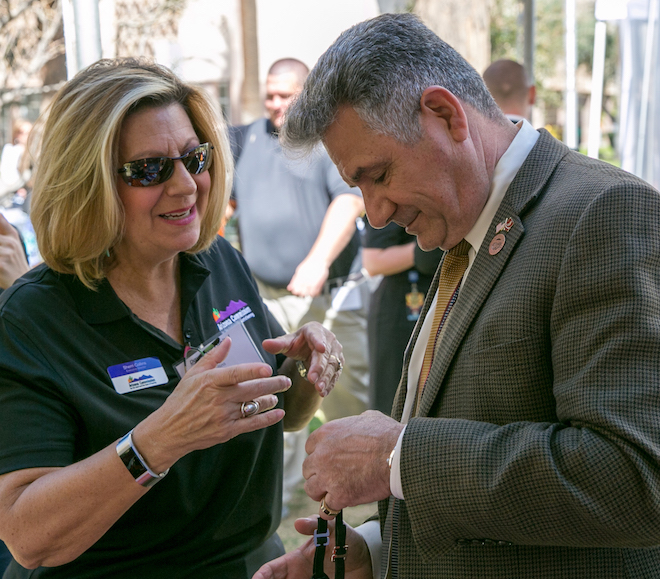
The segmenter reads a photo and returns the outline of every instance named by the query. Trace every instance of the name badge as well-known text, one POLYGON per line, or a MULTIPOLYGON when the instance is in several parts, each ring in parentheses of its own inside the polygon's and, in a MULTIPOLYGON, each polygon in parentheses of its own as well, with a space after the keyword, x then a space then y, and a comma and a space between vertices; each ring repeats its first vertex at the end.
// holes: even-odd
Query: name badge
POLYGON ((159 359, 152 357, 133 361, 113 366, 108 367, 107 370, 116 391, 121 394, 161 385, 165 384, 169 381, 167 375, 159 359))
POLYGON ((182 379, 187 369, 191 368, 199 359, 216 345, 221 342, 227 337, 231 338, 232 344, 229 352, 224 360, 215 367, 220 368, 241 364, 256 362, 265 362, 256 345, 252 339, 243 322, 239 321, 229 326, 226 330, 215 336, 206 344, 202 344, 200 347, 191 349, 185 360, 181 360, 172 366, 182 379))

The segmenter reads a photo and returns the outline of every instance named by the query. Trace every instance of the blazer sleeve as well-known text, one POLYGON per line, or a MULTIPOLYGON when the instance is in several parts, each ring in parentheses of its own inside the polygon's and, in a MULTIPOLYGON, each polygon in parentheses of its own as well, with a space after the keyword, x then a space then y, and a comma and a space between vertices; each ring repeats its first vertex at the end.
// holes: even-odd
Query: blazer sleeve
MULTIPOLYGON (((587 203, 563 240, 547 239, 548 251, 561 244, 553 273, 534 272, 537 276, 552 275, 554 287, 548 318, 543 322, 549 341, 541 340, 532 355, 551 369, 549 381, 556 419, 542 422, 532 417, 502 424, 482 419, 421 417, 410 420, 403 439, 401 461, 402 483, 413 536, 422 557, 431 561, 450 550, 459 538, 504 540, 515 544, 579 547, 643 547, 660 545, 660 307, 660 194, 631 177, 602 190, 587 203)), ((502 351, 500 364, 517 364, 518 386, 524 386, 527 360, 514 359, 512 351, 502 351)), ((506 405, 511 401, 491 399, 487 404, 506 405)), ((537 393, 529 391, 530 409, 537 393)), ((520 320, 521 324, 534 324, 534 320, 520 320)), ((521 292, 515 299, 526 300, 521 292)))

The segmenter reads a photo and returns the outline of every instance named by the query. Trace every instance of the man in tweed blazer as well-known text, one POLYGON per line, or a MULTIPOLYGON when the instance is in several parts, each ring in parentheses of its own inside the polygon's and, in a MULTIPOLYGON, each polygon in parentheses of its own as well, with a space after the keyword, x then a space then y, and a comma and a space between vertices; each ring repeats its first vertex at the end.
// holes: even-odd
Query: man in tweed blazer
MULTIPOLYGON (((391 418, 373 411, 324 425, 310 437, 304 471, 307 493, 333 510, 380 499, 380 534, 374 542, 368 524, 348 532, 347 576, 456 579, 571 578, 660 578, 660 194, 642 181, 622 171, 572 152, 544 131, 536 132, 524 121, 514 126, 497 110, 477 73, 412 15, 389 15, 360 24, 344 33, 317 63, 298 102, 290 109, 284 136, 291 144, 308 145, 321 138, 344 178, 362 189, 370 222, 378 228, 393 220, 417 235, 420 247, 450 249, 464 239, 471 244, 469 267, 450 315, 438 339, 429 377, 415 413, 411 414, 423 353, 429 334, 437 276, 405 355, 404 370, 391 418), (376 554, 382 537, 382 566, 376 554)), ((264 567, 256 577, 310 577, 312 547, 308 544, 264 567)), ((314 519, 297 521, 297 530, 311 535, 314 519)))

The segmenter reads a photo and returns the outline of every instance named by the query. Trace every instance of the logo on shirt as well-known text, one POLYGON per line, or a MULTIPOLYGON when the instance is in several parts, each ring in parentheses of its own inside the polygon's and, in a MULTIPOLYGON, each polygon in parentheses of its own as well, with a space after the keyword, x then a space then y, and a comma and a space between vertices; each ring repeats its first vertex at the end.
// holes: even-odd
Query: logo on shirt
POLYGON ((235 301, 232 299, 226 309, 221 311, 215 308, 212 310, 214 320, 220 332, 223 332, 232 325, 237 322, 244 322, 256 316, 255 315, 249 306, 241 300, 235 301))
POLYGON ((134 377, 130 376, 127 381, 130 389, 134 389, 143 387, 147 387, 152 385, 156 385, 156 381, 154 377, 150 375, 143 375, 138 377, 134 377))

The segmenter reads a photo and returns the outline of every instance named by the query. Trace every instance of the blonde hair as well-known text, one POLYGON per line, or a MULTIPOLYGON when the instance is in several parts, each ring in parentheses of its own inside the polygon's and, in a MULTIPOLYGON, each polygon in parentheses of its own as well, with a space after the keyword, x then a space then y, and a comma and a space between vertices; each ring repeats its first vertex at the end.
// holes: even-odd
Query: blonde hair
POLYGON ((33 190, 31 214, 40 252, 46 264, 55 271, 76 275, 86 286, 93 288, 105 277, 106 269, 113 261, 107 257, 110 250, 122 239, 124 227, 124 211, 116 187, 119 137, 122 125, 127 116, 146 107, 160 107, 178 103, 184 108, 201 143, 210 142, 214 148, 209 167, 211 187, 198 241, 187 253, 196 253, 207 249, 213 241, 220 227, 231 186, 232 163, 226 132, 209 99, 201 89, 184 83, 167 68, 143 59, 122 58, 101 60, 80 72, 57 93, 45 118, 40 121, 44 125, 33 190))

